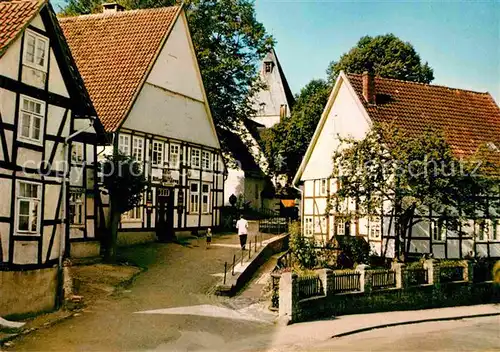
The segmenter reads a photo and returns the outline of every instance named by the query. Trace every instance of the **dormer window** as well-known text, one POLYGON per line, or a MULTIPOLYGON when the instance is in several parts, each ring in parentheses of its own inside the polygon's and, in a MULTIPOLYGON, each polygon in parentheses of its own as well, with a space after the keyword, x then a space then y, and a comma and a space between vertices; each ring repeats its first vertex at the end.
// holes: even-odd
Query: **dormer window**
POLYGON ((47 38, 27 29, 25 33, 24 51, 23 62, 26 65, 44 72, 47 72, 48 60, 48 56, 49 42, 47 38))
POLYGON ((267 62, 264 62, 264 67, 265 73, 271 73, 273 68, 273 62, 269 61, 265 61, 267 62))

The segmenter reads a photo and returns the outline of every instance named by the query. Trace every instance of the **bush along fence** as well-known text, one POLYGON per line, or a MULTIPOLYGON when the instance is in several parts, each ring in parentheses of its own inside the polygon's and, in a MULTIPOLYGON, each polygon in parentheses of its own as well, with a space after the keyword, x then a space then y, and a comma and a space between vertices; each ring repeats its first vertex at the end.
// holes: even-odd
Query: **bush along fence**
POLYGON ((500 288, 492 282, 492 275, 481 274, 481 279, 489 280, 480 282, 473 277, 478 271, 474 270, 474 263, 466 260, 443 263, 430 258, 420 265, 408 267, 401 263, 393 263, 390 270, 372 270, 366 265, 360 265, 354 270, 339 270, 321 269, 315 271, 315 275, 300 278, 296 273, 286 272, 273 275, 273 281, 279 289, 273 294, 271 307, 278 308, 280 317, 290 322, 297 322, 346 314, 353 314, 397 310, 406 310, 496 302, 500 302, 500 288))

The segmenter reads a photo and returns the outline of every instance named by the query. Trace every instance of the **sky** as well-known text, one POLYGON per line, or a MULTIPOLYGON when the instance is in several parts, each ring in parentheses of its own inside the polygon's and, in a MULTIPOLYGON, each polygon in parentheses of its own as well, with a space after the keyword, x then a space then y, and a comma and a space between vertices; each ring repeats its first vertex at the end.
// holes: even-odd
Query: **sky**
POLYGON ((500 1, 422 1, 418 2, 404 1, 323 1, 317 0, 305 1, 256 0, 257 20, 263 23, 267 31, 274 36, 277 43, 275 49, 292 91, 296 93, 313 78, 326 78, 326 70, 330 61, 337 60, 365 35, 375 36, 381 34, 392 33, 413 45, 423 61, 427 61, 434 70, 434 84, 483 92, 488 91, 500 104, 500 1))

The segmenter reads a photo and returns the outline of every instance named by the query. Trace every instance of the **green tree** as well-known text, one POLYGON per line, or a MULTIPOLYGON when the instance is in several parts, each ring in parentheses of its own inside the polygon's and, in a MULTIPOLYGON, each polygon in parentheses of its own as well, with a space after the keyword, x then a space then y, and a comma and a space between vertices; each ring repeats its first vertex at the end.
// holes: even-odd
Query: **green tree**
POLYGON ((108 263, 116 261, 117 237, 121 215, 137 206, 140 202, 147 183, 140 165, 133 158, 117 153, 117 154, 106 156, 106 159, 100 164, 100 168, 102 175, 102 183, 109 198, 109 217, 106 237, 103 242, 105 249, 105 259, 108 263))
MULTIPOLYGON (((238 123, 254 113, 252 106, 252 98, 258 89, 262 88, 257 69, 257 64, 272 47, 274 43, 273 38, 267 34, 263 25, 256 20, 254 4, 253 0, 188 0, 183 2, 188 18, 190 30, 215 124, 219 128, 225 128, 234 130, 238 123)), ((62 15, 75 15, 100 12, 102 0, 69 0, 62 11, 62 15)), ((128 9, 148 8, 170 6, 177 2, 174 0, 125 0, 121 3, 128 9)))
POLYGON ((364 36, 358 41, 357 45, 341 56, 340 60, 331 62, 327 72, 330 81, 334 82, 341 70, 351 73, 362 73, 367 70, 372 71, 377 75, 383 77, 425 83, 430 83, 434 78, 433 69, 429 67, 428 62, 422 63, 420 56, 415 50, 412 44, 408 42, 404 42, 393 34, 386 34, 373 37, 369 36, 364 36))
POLYGON ((431 209, 434 215, 438 214, 433 228, 441 234, 446 230, 458 230, 460 225, 482 213, 487 214, 488 203, 484 195, 498 194, 498 180, 486 173, 490 165, 481 157, 472 156, 466 160, 457 160, 441 133, 430 129, 422 134, 405 133, 389 126, 375 126, 362 141, 349 138, 341 138, 341 144, 333 154, 334 168, 333 174, 340 179, 341 189, 332 197, 330 206, 334 208, 336 213, 348 220, 360 217, 377 217, 384 205, 384 212, 390 214, 389 231, 396 234, 395 250, 398 257, 403 260, 410 249, 412 227, 425 219, 425 215, 431 209), (356 203, 356 210, 349 210, 342 206, 348 199, 356 203))
POLYGON ((274 174, 286 174, 290 180, 296 172, 307 149, 328 99, 330 91, 330 86, 323 80, 311 80, 300 92, 296 97, 296 101, 289 118, 282 121, 278 124, 263 132, 262 138, 266 155, 271 164, 270 168, 274 174))

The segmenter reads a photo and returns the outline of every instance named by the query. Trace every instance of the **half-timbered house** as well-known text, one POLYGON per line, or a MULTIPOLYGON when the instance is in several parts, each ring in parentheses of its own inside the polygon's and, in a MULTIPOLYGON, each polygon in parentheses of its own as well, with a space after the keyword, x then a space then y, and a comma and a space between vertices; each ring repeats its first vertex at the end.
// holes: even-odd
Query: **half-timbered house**
MULTIPOLYGON (((134 241, 146 238, 166 239, 181 232, 190 232, 218 226, 220 221, 220 207, 223 203, 224 166, 221 157, 220 147, 204 88, 184 11, 182 6, 140 10, 125 11, 118 4, 103 4, 104 12, 100 14, 61 18, 61 25, 98 114, 106 130, 113 135, 113 150, 132 156, 141 163, 149 185, 140 205, 123 216, 120 226, 119 241, 134 241)), ((104 209, 101 213, 102 220, 106 218, 104 209)), ((104 208, 107 201, 103 199, 104 208)))
MULTIPOLYGON (((70 250, 68 238, 75 239, 75 247, 81 242, 95 240, 97 203, 93 200, 97 187, 94 181, 96 174, 97 139, 105 135, 68 48, 55 14, 48 1, 0 1, 0 264, 9 267, 39 267, 51 265, 70 250), (64 226, 62 219, 69 219, 64 226)), ((79 248, 73 248, 78 256, 79 248)))
MULTIPOLYGON (((373 251, 391 258, 395 253, 395 237, 391 219, 391 204, 384 204, 372 214, 345 221, 343 215, 347 212, 355 213, 357 207, 352 200, 328 210, 329 197, 337 192, 339 185, 337 175, 333 174, 333 154, 339 145, 341 137, 351 137, 362 140, 374 123, 390 123, 397 128, 414 133, 423 133, 427 125, 442 130, 453 152, 459 157, 468 157, 484 144, 490 149, 493 162, 500 166, 500 109, 489 93, 481 93, 446 87, 375 77, 368 74, 346 74, 341 72, 337 80, 305 156, 293 182, 302 188, 302 219, 303 233, 320 241, 330 240, 336 235, 363 236, 369 243, 373 251)), ((414 255, 431 254, 438 258, 460 258, 472 254, 484 257, 500 257, 500 214, 496 213, 496 205, 487 213, 482 213, 459 228, 453 231, 443 226, 440 213, 430 209, 424 214, 420 214, 421 220, 411 228, 411 234, 402 239, 405 247, 414 255)), ((495 195, 488 195, 492 202, 499 202, 495 195)))

